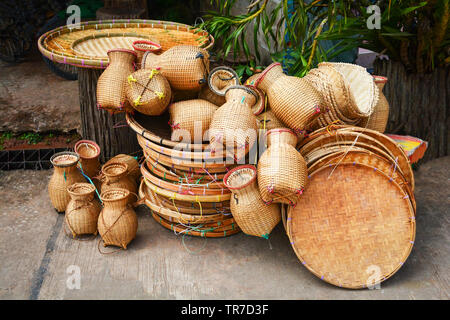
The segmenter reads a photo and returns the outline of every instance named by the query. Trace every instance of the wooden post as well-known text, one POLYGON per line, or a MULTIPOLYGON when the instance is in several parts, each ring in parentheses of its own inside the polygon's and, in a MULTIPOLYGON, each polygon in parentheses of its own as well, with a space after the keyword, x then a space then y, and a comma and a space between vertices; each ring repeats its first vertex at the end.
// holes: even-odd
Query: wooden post
POLYGON ((121 153, 133 155, 139 151, 140 147, 137 141, 136 134, 133 130, 128 127, 126 122, 124 113, 114 115, 110 115, 107 111, 97 108, 96 96, 97 82, 99 77, 103 70, 87 68, 78 68, 78 75, 79 90, 81 114, 81 129, 83 138, 95 141, 101 147, 100 161, 105 162, 114 156, 121 153))
POLYGON ((388 77, 388 80, 383 91, 390 105, 390 112, 386 132, 398 134, 415 136, 428 142, 428 148, 423 159, 427 160, 449 155, 450 149, 450 81, 449 77, 450 73, 450 68, 437 68, 432 73, 426 74, 413 74, 407 73, 402 63, 393 61, 385 61, 376 60, 374 64, 374 74, 388 77))

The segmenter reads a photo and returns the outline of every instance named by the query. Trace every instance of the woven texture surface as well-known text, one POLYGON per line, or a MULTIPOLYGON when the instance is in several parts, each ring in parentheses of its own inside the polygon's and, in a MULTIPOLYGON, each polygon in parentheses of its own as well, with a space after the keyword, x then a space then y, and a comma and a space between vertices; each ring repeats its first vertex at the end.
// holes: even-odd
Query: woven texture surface
POLYGON ((265 130, 269 130, 279 128, 285 128, 285 126, 275 115, 271 110, 267 110, 269 111, 264 112, 257 116, 258 124, 258 129, 265 130))
POLYGON ((382 133, 385 131, 388 122, 389 114, 389 104, 387 100, 382 91, 387 80, 386 78, 382 77, 374 76, 375 82, 378 87, 379 93, 379 97, 378 102, 375 106, 373 112, 369 118, 362 121, 360 127, 366 127, 370 129, 378 131, 382 133))
POLYGON ((415 220, 411 205, 403 190, 385 175, 371 168, 350 164, 337 166, 330 177, 332 169, 326 167, 312 175, 308 187, 295 208, 289 208, 287 223, 288 233, 300 262, 318 277, 332 284, 348 288, 360 288, 383 281, 393 275, 402 265, 408 257, 414 242, 415 232, 415 220), (371 277, 374 268, 379 271, 379 277, 371 277))

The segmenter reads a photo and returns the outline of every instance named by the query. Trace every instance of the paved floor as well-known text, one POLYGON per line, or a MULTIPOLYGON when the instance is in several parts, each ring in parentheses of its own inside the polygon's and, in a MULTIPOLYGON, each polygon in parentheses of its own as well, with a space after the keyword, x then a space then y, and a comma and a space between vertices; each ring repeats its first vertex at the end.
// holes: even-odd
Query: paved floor
POLYGON ((163 228, 154 221, 145 207, 138 209, 139 221, 138 235, 127 250, 110 255, 103 255, 98 252, 97 241, 74 241, 66 237, 63 228, 63 216, 55 213, 51 206, 46 189, 51 171, 22 171, 0 172, 0 299, 231 299, 449 299, 450 232, 449 223, 450 193, 450 156, 423 164, 416 174, 417 222, 417 234, 415 246, 405 265, 390 279, 382 284, 380 290, 349 290, 337 288, 318 279, 299 263, 280 224, 273 233, 270 241, 240 234, 223 239, 203 239, 186 237, 185 246, 191 250, 196 250, 206 245, 200 254, 191 254, 183 245, 180 237, 163 228), (70 289, 71 266, 79 267, 81 276, 80 289, 70 289))

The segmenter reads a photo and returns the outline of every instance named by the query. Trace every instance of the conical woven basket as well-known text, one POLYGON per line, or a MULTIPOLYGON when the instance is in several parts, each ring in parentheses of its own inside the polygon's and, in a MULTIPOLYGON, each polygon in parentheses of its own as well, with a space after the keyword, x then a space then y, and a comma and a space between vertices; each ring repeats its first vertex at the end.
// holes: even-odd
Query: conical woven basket
POLYGON ((103 240, 105 246, 111 245, 120 247, 126 249, 128 245, 136 236, 138 225, 137 217, 135 212, 128 203, 128 199, 131 193, 127 190, 118 188, 114 188, 107 191, 102 191, 101 197, 104 207, 99 215, 98 224, 98 230, 103 240))
POLYGON ((405 262, 411 251, 415 238, 415 221, 413 209, 406 193, 386 175, 372 168, 356 164, 344 164, 335 168, 323 167, 311 175, 308 187, 295 208, 289 207, 287 222, 287 232, 295 252, 302 265, 322 280, 340 287, 351 288, 364 288, 374 286, 392 276, 405 262))
POLYGON ((169 108, 170 118, 170 123, 172 130, 171 140, 176 141, 184 141, 197 142, 208 141, 209 137, 208 132, 214 113, 219 108, 215 105, 205 100, 199 99, 190 100, 182 101, 171 104, 169 108))
POLYGON ((136 54, 134 51, 123 49, 116 49, 108 51, 108 55, 110 60, 110 64, 100 76, 97 83, 97 107, 107 110, 111 113, 116 113, 125 111, 130 112, 132 109, 126 98, 127 78, 130 74, 134 72, 134 68, 133 64, 136 58, 136 54))
POLYGON ((279 222, 281 218, 280 213, 280 209, 278 204, 266 204, 261 198, 258 190, 257 181, 257 171, 255 167, 250 165, 245 165, 234 168, 225 176, 224 181, 225 185, 230 189, 233 194, 230 203, 231 211, 235 220, 243 232, 250 235, 267 238, 273 229, 279 222))
POLYGON ((160 55, 156 55, 150 52, 148 52, 144 55, 142 63, 145 69, 160 69, 163 76, 167 78, 171 86, 175 90, 186 90, 199 91, 204 84, 206 83, 209 71, 209 55, 207 51, 196 46, 180 45, 171 48, 160 55))
POLYGON ((96 142, 89 140, 79 140, 74 147, 75 152, 79 155, 80 159, 79 164, 84 174, 85 174, 91 179, 99 174, 101 166, 100 165, 99 158, 100 152, 100 148, 96 142))
POLYGON ((72 152, 64 151, 54 154, 50 159, 50 161, 54 167, 53 173, 48 184, 48 190, 50 199, 53 206, 58 212, 64 212, 70 200, 70 196, 66 188, 74 183, 86 181, 77 167, 77 165, 79 158, 78 154, 72 152))
POLYGON ((67 190, 71 197, 71 199, 67 206, 65 213, 65 223, 75 239, 78 235, 91 234, 97 235, 97 223, 99 214, 101 210, 101 206, 97 199, 94 198, 95 188, 92 184, 86 183, 75 183, 68 187, 67 190))
POLYGON ((128 85, 126 87, 126 96, 129 103, 136 110, 146 115, 152 115, 150 116, 160 115, 165 111, 171 100, 171 89, 167 80, 160 74, 158 70, 152 69, 141 69, 127 76, 128 85))
POLYGON ((297 141, 297 137, 290 129, 273 129, 266 132, 268 147, 261 156, 258 162, 258 185, 262 200, 268 203, 274 202, 292 205, 296 205, 298 199, 303 192, 307 182, 307 168, 305 160, 302 156, 295 148, 297 141))

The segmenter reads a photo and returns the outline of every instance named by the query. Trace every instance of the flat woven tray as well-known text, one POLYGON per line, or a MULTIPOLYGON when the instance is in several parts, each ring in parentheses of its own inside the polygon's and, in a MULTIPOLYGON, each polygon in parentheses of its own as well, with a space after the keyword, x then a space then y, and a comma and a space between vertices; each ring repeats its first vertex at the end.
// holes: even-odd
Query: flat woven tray
POLYGON ((301 263, 319 278, 337 286, 349 288, 362 288, 377 284, 392 276, 404 263, 410 254, 415 238, 415 216, 409 197, 402 188, 386 175, 379 171, 369 167, 357 164, 341 164, 329 176, 333 169, 327 166, 311 174, 309 184, 296 207, 289 208, 286 224, 291 243, 301 263))
POLYGON ((73 28, 66 26, 59 27, 44 34, 38 39, 38 46, 41 53, 46 57, 55 62, 73 65, 78 67, 93 68, 106 68, 110 61, 104 52, 118 47, 133 50, 132 43, 136 40, 151 40, 159 43, 162 48, 161 53, 176 45, 193 45, 208 49, 215 43, 213 37, 206 32, 187 25, 173 22, 152 20, 124 19, 120 20, 92 21, 83 22, 73 28))

